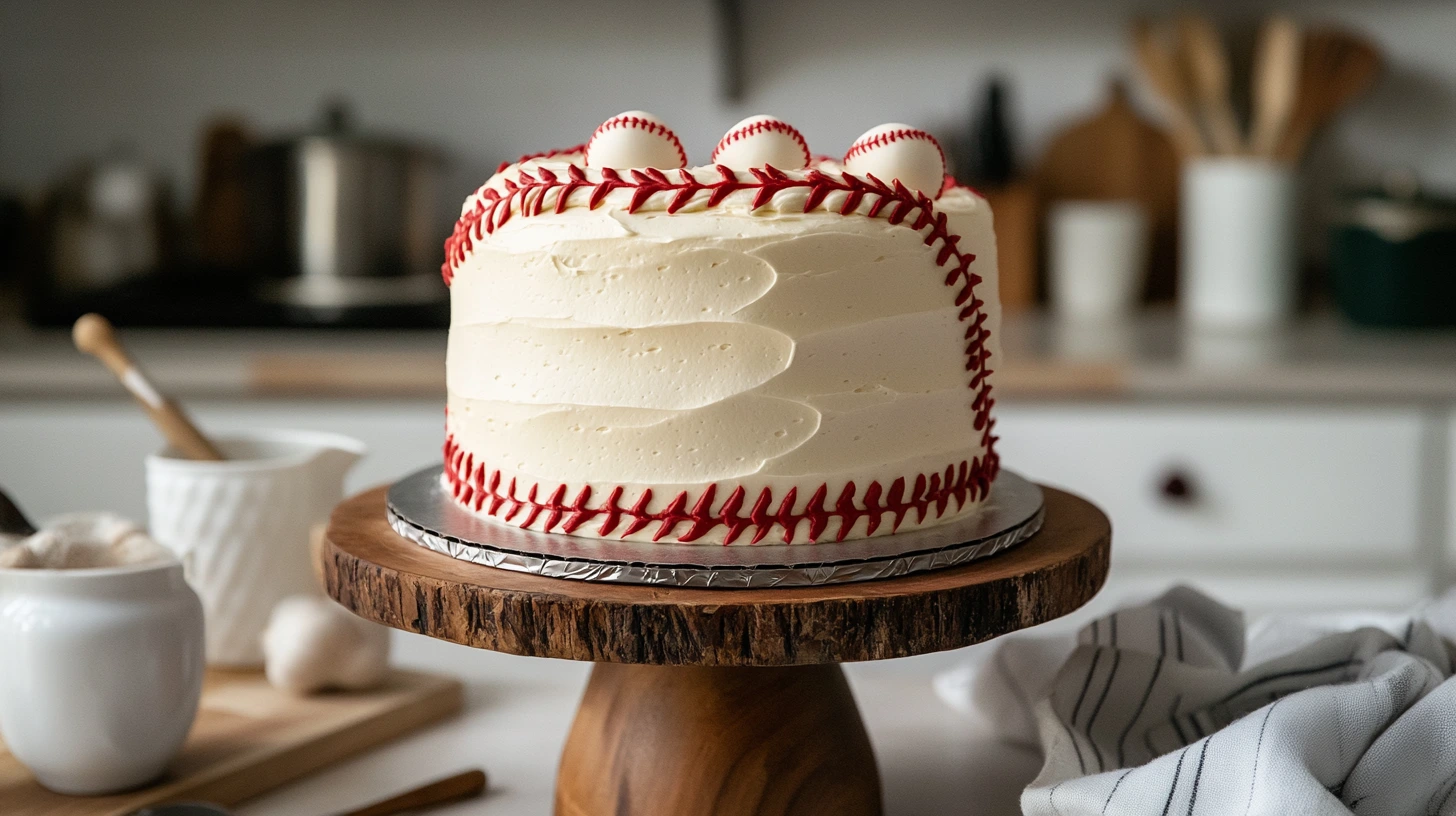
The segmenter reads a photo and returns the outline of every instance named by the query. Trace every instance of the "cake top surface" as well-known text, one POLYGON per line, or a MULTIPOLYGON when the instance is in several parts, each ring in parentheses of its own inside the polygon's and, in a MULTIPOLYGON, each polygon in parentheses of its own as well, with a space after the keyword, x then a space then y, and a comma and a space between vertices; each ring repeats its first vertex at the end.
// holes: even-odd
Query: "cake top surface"
MULTIPOLYGON (((917 230, 938 213, 968 212, 985 206, 984 200, 946 175, 943 151, 930 133, 907 125, 887 124, 871 129, 853 142, 842 160, 814 155, 799 131, 777 117, 751 116, 730 129, 715 147, 709 164, 689 167, 687 154, 673 131, 650 114, 634 110, 610 118, 582 145, 528 155, 504 165, 464 202, 454 234, 449 238, 443 272, 447 284, 475 242, 485 241, 519 216, 559 215, 575 210, 720 215, 806 215, 814 213, 879 217, 896 226, 909 217, 917 230)), ((695 219, 681 219, 672 229, 688 234, 721 228, 695 219)), ((591 225, 585 220, 573 224, 573 237, 589 236, 591 225)))

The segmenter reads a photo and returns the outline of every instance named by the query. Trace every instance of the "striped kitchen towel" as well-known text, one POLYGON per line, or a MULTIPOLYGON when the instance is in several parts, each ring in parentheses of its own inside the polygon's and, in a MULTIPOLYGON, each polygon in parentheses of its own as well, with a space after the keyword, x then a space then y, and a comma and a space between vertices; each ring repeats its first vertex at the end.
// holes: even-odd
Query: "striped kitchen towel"
POLYGON ((1452 678, 1454 649, 1439 633, 1456 627, 1456 601, 1441 601, 1422 614, 1341 630, 1277 620, 1248 634, 1241 615, 1188 588, 1176 588, 1154 601, 1095 620, 1073 639, 1007 639, 975 674, 974 684, 959 691, 955 675, 937 681, 942 695, 985 712, 1007 739, 1039 743, 1044 757, 1043 769, 1021 796, 1023 813, 1052 816, 1087 814, 1456 814, 1456 680, 1452 678))

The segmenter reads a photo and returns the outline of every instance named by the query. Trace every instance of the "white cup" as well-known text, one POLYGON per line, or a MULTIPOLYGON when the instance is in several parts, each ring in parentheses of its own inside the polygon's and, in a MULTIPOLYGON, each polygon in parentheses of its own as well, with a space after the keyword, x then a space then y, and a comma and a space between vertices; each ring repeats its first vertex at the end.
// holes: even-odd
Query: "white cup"
POLYGON ((1136 307, 1145 279, 1148 256, 1149 229, 1147 213, 1140 203, 1128 200, 1108 201, 1063 201, 1053 205, 1048 216, 1049 250, 1049 293, 1054 312, 1060 317, 1084 321, 1108 321, 1127 316, 1136 307))
POLYGON ((150 530, 153 538, 176 553, 185 567, 187 579, 200 595, 205 610, 208 664, 229 667, 259 667, 264 660, 260 639, 275 604, 289 595, 319 594, 309 555, 310 528, 323 521, 343 497, 343 477, 365 451, 363 443, 345 436, 317 432, 265 430, 214 439, 227 461, 189 461, 168 450, 148 458, 146 472, 150 530))
POLYGON ((180 563, 168 561, 119 567, 62 569, 0 569, 0 732, 8 749, 45 787, 63 794, 97 795, 135 788, 158 778, 180 749, 196 714, 204 672, 202 608, 195 593, 187 586, 180 563))
POLYGON ((1179 296, 1182 312, 1191 322, 1207 326, 1244 327, 1274 324, 1292 315, 1295 303, 1297 262, 1296 189, 1294 173, 1289 165, 1245 156, 1195 159, 1184 166, 1181 213, 1179 296))

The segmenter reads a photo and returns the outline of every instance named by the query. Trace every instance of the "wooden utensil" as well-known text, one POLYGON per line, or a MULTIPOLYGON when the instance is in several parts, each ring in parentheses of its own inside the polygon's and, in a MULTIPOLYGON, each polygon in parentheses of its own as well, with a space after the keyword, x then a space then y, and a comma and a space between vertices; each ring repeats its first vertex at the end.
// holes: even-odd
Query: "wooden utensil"
POLYGON ((1115 82, 1109 87, 1107 104, 1101 111, 1067 128, 1052 139, 1035 172, 1039 200, 1044 207, 1061 200, 1133 200, 1139 202, 1147 213, 1151 234, 1149 280, 1146 292, 1149 300, 1171 299, 1176 275, 1176 245, 1179 177, 1179 155, 1166 133, 1141 118, 1133 108, 1121 83, 1115 82))
POLYGON ((1145 79, 1166 105, 1174 140, 1182 156, 1191 157, 1206 154, 1210 148, 1198 122, 1196 107, 1184 69, 1167 43, 1162 28, 1147 20, 1136 20, 1133 29, 1133 40, 1136 59, 1145 79))
POLYGON ((1269 18, 1261 28, 1254 58, 1252 96, 1252 119, 1248 148, 1253 155, 1270 158, 1275 156, 1295 108, 1299 93, 1302 36, 1296 21, 1281 15, 1269 18))
POLYGON ((1218 31, 1207 18, 1194 14, 1185 14, 1178 19, 1178 38, 1180 55, 1186 66, 1200 117, 1205 127, 1214 152, 1229 155, 1240 152, 1243 142, 1237 117, 1234 111, 1230 93, 1231 81, 1228 55, 1218 31))
POLYGON ((1311 29, 1305 36, 1301 55, 1298 97, 1287 129, 1279 143, 1276 156, 1284 161, 1297 162, 1305 153, 1314 134, 1357 96, 1368 89, 1380 72, 1383 61, 1378 48, 1362 37, 1338 28, 1311 29))
POLYGON ((78 349, 97 358, 112 371, 143 408, 170 444, 190 460, 220 461, 226 458, 196 427, 177 404, 160 393, 130 358, 116 336, 112 324, 100 315, 92 313, 80 317, 73 326, 73 341, 78 349))
POLYGON ((389 816, 406 811, 435 806, 477 796, 485 790, 488 778, 483 770, 473 769, 417 788, 359 809, 349 811, 339 816, 389 816))

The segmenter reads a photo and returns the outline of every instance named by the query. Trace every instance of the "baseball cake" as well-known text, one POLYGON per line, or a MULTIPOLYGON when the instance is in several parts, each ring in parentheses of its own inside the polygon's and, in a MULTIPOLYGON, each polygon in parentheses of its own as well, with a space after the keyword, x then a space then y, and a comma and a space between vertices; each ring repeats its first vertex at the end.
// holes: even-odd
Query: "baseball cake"
POLYGON ((753 116, 728 131, 704 165, 693 166, 673 130, 649 113, 629 112, 607 119, 582 146, 530 156, 504 166, 467 200, 447 246, 443 273, 451 291, 444 482, 455 501, 490 520, 535 531, 611 539, 727 545, 822 543, 890 534, 950 522, 977 511, 997 474, 991 373, 998 359, 998 308, 992 216, 985 199, 947 179, 941 147, 927 132, 895 123, 870 129, 838 161, 812 153, 798 129, 775 117, 753 116))

